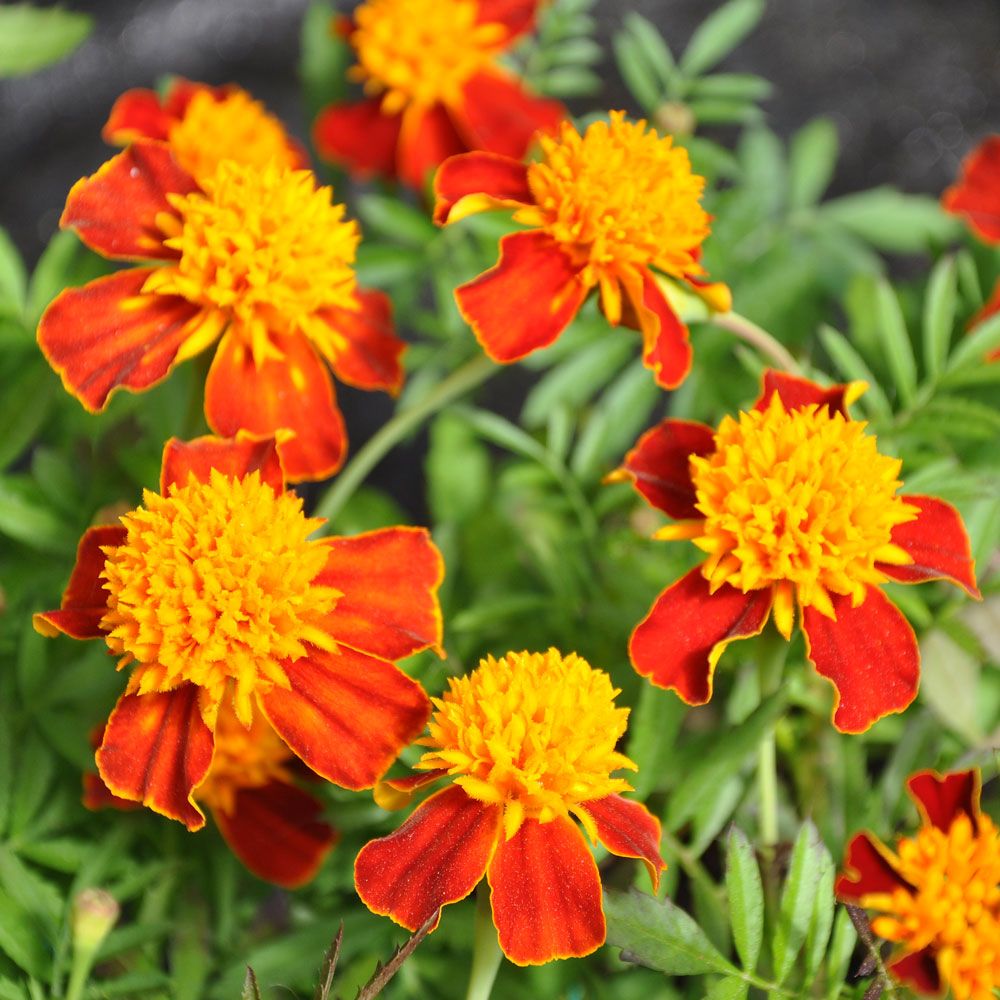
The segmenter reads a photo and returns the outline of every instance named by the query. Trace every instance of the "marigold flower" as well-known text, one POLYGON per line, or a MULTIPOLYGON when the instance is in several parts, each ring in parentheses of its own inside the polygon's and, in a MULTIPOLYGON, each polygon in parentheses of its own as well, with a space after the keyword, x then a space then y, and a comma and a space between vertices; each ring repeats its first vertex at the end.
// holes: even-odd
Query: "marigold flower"
POLYGON ((660 823, 641 805, 618 795, 631 787, 611 772, 637 766, 614 749, 626 728, 628 709, 614 707, 611 680, 574 653, 564 655, 552 648, 545 653, 509 653, 498 660, 488 656, 470 676, 449 680, 449 690, 437 700, 427 736, 417 742, 429 749, 415 766, 426 773, 378 785, 375 798, 389 809, 404 804, 416 789, 446 776, 454 782, 422 803, 395 833, 365 845, 355 863, 355 883, 360 896, 371 911, 386 915, 411 931, 419 927, 441 907, 466 897, 486 874, 490 886, 493 917, 504 954, 518 965, 539 964, 557 958, 588 955, 605 941, 599 872, 573 817, 591 837, 619 856, 642 859, 655 887, 664 864, 659 853, 660 823))
POLYGON ((941 775, 929 770, 910 776, 906 784, 923 821, 915 836, 898 838, 895 852, 869 833, 857 834, 848 847, 845 871, 835 883, 838 898, 876 912, 872 925, 874 934, 900 945, 886 966, 895 978, 919 993, 938 995, 948 987, 956 1000, 991 1000, 1000 981, 1000 832, 990 818, 980 811, 980 773, 972 770, 941 775))
POLYGON ((688 330, 671 305, 664 289, 675 280, 696 293, 717 311, 729 310, 732 298, 726 285, 706 283, 698 257, 711 220, 699 203, 705 180, 692 173, 687 151, 640 122, 626 122, 623 112, 612 112, 610 122, 593 122, 581 136, 570 123, 563 123, 559 137, 541 137, 543 160, 526 165, 510 158, 480 151, 455 157, 443 164, 436 177, 436 221, 444 224, 490 208, 515 207, 514 220, 534 228, 502 237, 498 265, 456 290, 458 307, 488 355, 500 363, 513 362, 553 342, 571 322, 592 290, 599 289, 601 306, 609 322, 640 329, 644 343, 643 360, 661 386, 672 389, 684 379, 692 363, 688 330))
MULTIPOLYGON (((205 817, 193 800, 201 794, 218 816, 241 800, 227 797, 224 780, 209 781, 220 711, 230 711, 247 731, 261 714, 294 754, 320 776, 350 790, 371 787, 425 724, 431 708, 422 688, 391 662, 441 642, 441 616, 436 594, 444 571, 440 555, 424 529, 393 527, 349 538, 308 538, 323 521, 303 515, 301 500, 286 490, 275 441, 242 435, 230 441, 205 436, 187 444, 173 439, 165 447, 160 492, 146 491, 143 504, 116 524, 86 531, 60 609, 35 615, 35 627, 41 634, 103 639, 129 673, 127 688, 110 717, 97 755, 98 772, 110 791, 200 830, 205 817)), ((219 775, 231 772, 224 748, 218 758, 219 775)), ((231 733, 219 738, 232 748, 231 733)))
POLYGON ((676 520, 653 536, 665 540, 689 539, 708 555, 704 562, 664 591, 631 636, 630 655, 635 669, 658 686, 673 689, 688 704, 704 704, 711 698, 714 668, 729 642, 760 633, 773 610, 776 627, 787 640, 791 636, 797 602, 810 660, 835 687, 834 725, 843 732, 862 732, 887 713, 902 711, 916 697, 920 657, 912 627, 878 587, 888 579, 906 584, 946 578, 979 598, 968 539, 958 511, 936 497, 897 494, 900 461, 880 454, 864 422, 850 420, 846 407, 865 388, 861 382, 824 389, 807 380, 771 371, 765 374, 762 394, 752 411, 724 419, 716 431, 699 423, 668 418, 641 438, 613 478, 629 478, 646 501, 676 520))
POLYGON ((1000 135, 988 137, 965 159, 959 181, 945 191, 942 200, 944 208, 951 213, 962 216, 974 232, 985 241, 992 244, 1000 243, 1000 135))
POLYGON ((42 315, 38 343, 67 388, 88 410, 99 411, 117 387, 141 392, 165 378, 174 364, 197 354, 221 337, 205 386, 205 415, 214 432, 231 436, 241 429, 266 436, 284 428, 295 433, 281 445, 286 471, 292 481, 325 478, 341 466, 347 437, 326 365, 350 386, 396 392, 402 384, 402 344, 393 331, 390 300, 381 292, 358 288, 352 262, 360 236, 356 222, 344 219, 344 206, 332 204, 330 188, 317 187, 312 172, 223 161, 211 176, 196 180, 179 167, 164 143, 137 142, 72 188, 61 220, 90 247, 112 259, 149 261, 153 266, 133 267, 62 292, 42 315))
POLYGON ((375 174, 399 179, 411 187, 422 188, 427 173, 453 154, 480 149, 520 158, 537 130, 552 131, 567 113, 561 103, 533 96, 495 60, 533 26, 539 0, 366 0, 355 9, 352 20, 340 22, 358 61, 349 74, 364 85, 366 100, 333 104, 321 112, 314 126, 314 141, 320 155, 363 176, 375 174))

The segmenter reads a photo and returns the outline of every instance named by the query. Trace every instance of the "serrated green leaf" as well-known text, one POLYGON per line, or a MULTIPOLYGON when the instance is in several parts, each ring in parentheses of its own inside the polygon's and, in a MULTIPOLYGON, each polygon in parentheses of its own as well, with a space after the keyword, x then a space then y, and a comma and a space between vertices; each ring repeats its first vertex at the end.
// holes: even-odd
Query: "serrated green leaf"
POLYGON ((928 376, 936 377, 946 362, 953 327, 957 302, 957 268, 954 256, 948 256, 940 260, 935 266, 930 276, 924 301, 922 328, 923 338, 923 357, 928 376))
POLYGON ((1000 313, 995 313, 985 319, 970 331, 968 335, 958 342, 948 358, 946 369, 949 373, 957 371, 966 366, 980 367, 987 355, 1000 348, 1000 313))
POLYGON ((92 30, 93 20, 86 14, 55 8, 45 8, 23 3, 0 7, 0 77, 11 77, 29 74, 58 61, 67 56, 85 40, 92 30))
POLYGON ((709 69, 730 53, 756 26, 763 14, 765 6, 764 0, 731 0, 708 16, 694 32, 680 61, 680 69, 689 76, 697 76, 709 69))
POLYGON ((826 118, 815 118, 794 134, 789 149, 789 180, 788 203, 791 210, 808 208, 817 203, 829 185, 835 170, 839 148, 837 128, 831 120, 826 118))
POLYGON ((0 314, 20 315, 24 309, 27 277, 26 270, 20 254, 5 230, 0 226, 0 314))
POLYGON ((749 984, 744 980, 737 978, 731 977, 720 980, 711 987, 706 995, 706 1000, 744 1000, 748 996, 749 984))
POLYGON ((833 860, 825 846, 821 842, 821 870, 814 899, 809 927, 804 949, 804 981, 808 983, 813 981, 825 956, 834 919, 835 903, 834 885, 835 869, 833 860))
POLYGON ((881 278, 877 284, 877 331, 889 369, 902 402, 908 406, 914 399, 917 383, 917 368, 912 346, 898 298, 891 285, 881 278))
POLYGON ((772 942, 772 956, 776 983, 783 983, 793 968, 796 957, 806 939, 810 925, 814 902, 825 866, 825 849, 814 825, 807 820, 802 826, 794 844, 788 873, 782 893, 779 915, 772 942))
POLYGON ((827 956, 826 971, 826 1000, 838 1000, 842 993, 857 939, 857 935, 846 908, 839 907, 836 914, 833 931, 827 956))
POLYGON ((62 911, 62 897, 57 887, 28 866, 4 845, 0 844, 0 889, 35 919, 46 934, 54 938, 62 911))
POLYGON ((744 970, 751 973, 755 971, 763 939, 764 901, 762 881, 755 851, 744 833, 735 825, 730 828, 727 840, 726 883, 734 942, 744 970))
POLYGON ((867 382, 868 388, 862 398, 871 411, 883 419, 892 419, 892 408, 877 380, 860 355, 841 333, 833 328, 824 324, 819 331, 820 340, 843 379, 867 382))

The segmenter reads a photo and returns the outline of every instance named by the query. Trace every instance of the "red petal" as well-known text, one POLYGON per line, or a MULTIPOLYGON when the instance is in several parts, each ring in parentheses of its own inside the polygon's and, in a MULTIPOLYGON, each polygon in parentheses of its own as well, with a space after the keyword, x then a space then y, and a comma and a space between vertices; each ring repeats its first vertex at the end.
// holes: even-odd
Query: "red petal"
POLYGON ((386 390, 395 395, 403 385, 404 375, 401 359, 407 345, 396 335, 392 317, 392 302, 384 292, 358 289, 355 295, 360 307, 357 311, 339 308, 324 310, 321 316, 335 332, 346 340, 343 350, 330 360, 335 374, 344 382, 357 388, 369 390, 386 390))
POLYGON ((350 537, 338 537, 328 540, 329 554, 326 565, 314 582, 318 585, 332 587, 342 594, 333 610, 324 620, 324 628, 337 642, 387 660, 395 660, 428 647, 439 648, 442 636, 442 621, 437 592, 445 574, 442 557, 425 528, 393 527, 350 537))
POLYGON ((60 226, 73 228, 87 245, 102 255, 115 259, 177 259, 178 252, 163 246, 164 235, 156 225, 156 216, 162 212, 176 214, 166 198, 167 193, 187 194, 199 189, 193 179, 177 165, 165 144, 139 141, 102 165, 96 173, 77 182, 69 193, 60 226))
POLYGON ((90 411, 103 409, 112 390, 123 387, 135 391, 147 390, 168 374, 178 351, 195 329, 201 308, 175 295, 141 294, 142 287, 154 269, 138 268, 118 272, 95 280, 82 287, 66 289, 47 307, 38 327, 38 342, 49 363, 60 375, 66 389, 90 411))
MULTIPOLYGON (((1000 279, 998 279, 988 300, 983 306, 969 321, 967 329, 972 330, 991 316, 1000 312, 1000 279)), ((985 357, 985 361, 992 362, 1000 361, 1000 346, 989 352, 985 357)))
POLYGON ((493 360, 503 363, 515 361, 553 342, 573 319, 586 298, 587 289, 569 258, 552 238, 540 231, 510 233, 500 240, 501 259, 495 266, 455 291, 458 307, 486 352, 493 360))
POLYGON ((387 771, 402 749, 420 734, 430 714, 430 704, 421 686, 389 663, 344 646, 336 654, 314 649, 310 658, 283 665, 291 685, 290 690, 275 687, 260 699, 273 727, 297 755, 318 774, 340 786, 354 790, 369 788, 387 771))
POLYGON ((890 893, 899 888, 910 888, 909 883, 898 874, 885 855, 885 848, 868 833, 859 833, 853 838, 848 847, 843 873, 838 876, 835 885, 835 892, 838 898, 847 902, 860 903, 862 896, 877 893, 890 893))
POLYGON ((920 951, 909 954, 887 964, 887 970, 900 982, 911 987, 920 995, 940 995, 943 991, 943 986, 935 957, 928 947, 920 951))
POLYGON ((98 775, 93 773, 84 773, 83 778, 83 791, 82 803, 88 810, 97 811, 107 808, 111 808, 121 811, 134 811, 143 808, 141 803, 125 799, 113 794, 98 775))
POLYGON ((164 108, 167 114, 174 119, 179 119, 184 116, 190 103, 196 95, 202 92, 209 92, 216 101, 222 101, 240 88, 232 84, 217 86, 210 86, 200 82, 190 81, 182 77, 175 77, 170 85, 164 101, 164 108))
POLYGON ((689 460, 692 455, 704 456, 715 450, 713 430, 704 424, 690 421, 668 419, 643 434, 633 449, 626 456, 623 469, 632 476, 635 488, 650 504, 676 519, 695 519, 703 516, 696 506, 696 492, 691 477, 689 460))
POLYGON ((251 352, 234 332, 223 337, 208 375, 205 390, 205 413, 211 427, 218 435, 233 436, 242 428, 258 435, 273 435, 283 429, 294 431, 295 437, 280 442, 279 450, 287 479, 292 482, 325 479, 340 467, 346 451, 346 432, 328 371, 306 338, 298 335, 285 337, 279 342, 285 358, 267 360, 259 368, 254 362, 251 352))
POLYGON ((629 650, 632 663, 638 673, 649 678, 654 685, 676 691, 687 704, 700 705, 710 701, 715 664, 730 641, 759 634, 767 621, 773 599, 771 589, 753 590, 746 594, 725 583, 714 594, 710 594, 708 581, 702 576, 700 567, 696 567, 660 595, 647 616, 636 628, 631 637, 629 650))
POLYGON ((944 192, 943 206, 952 213, 964 215, 972 228, 981 238, 991 243, 1000 242, 1000 136, 990 136, 965 159, 959 182, 944 192))
POLYGON ((692 354, 688 329, 673 310, 650 271, 642 269, 640 286, 638 276, 625 282, 627 297, 622 320, 624 324, 642 332, 644 345, 643 362, 654 374, 657 384, 666 389, 676 388, 690 371, 692 354))
POLYGON ((659 849, 661 829, 659 820, 642 804, 614 794, 601 799, 584 803, 580 807, 592 816, 596 824, 599 839, 606 848, 618 856, 641 859, 645 864, 655 891, 659 888, 660 871, 666 868, 659 849))
POLYGON ((265 880, 287 888, 296 888, 311 880, 338 838, 334 830, 322 820, 323 804, 313 796, 285 782, 273 781, 264 786, 240 789, 236 794, 233 813, 227 814, 221 810, 212 810, 221 833, 234 852, 252 873, 265 880))
POLYGON ((372 912, 385 915, 409 930, 416 930, 441 907, 465 898, 483 877, 500 835, 502 812, 498 806, 485 804, 472 799, 458 786, 452 785, 430 796, 394 834, 366 843, 355 862, 355 885, 360 898, 372 912))
POLYGON ((964 811, 974 822, 980 813, 980 774, 978 770, 959 771, 943 775, 929 770, 916 773, 907 780, 907 787, 922 816, 924 823, 947 831, 956 817, 964 811))
POLYGON ((203 721, 199 707, 199 686, 184 684, 169 692, 123 695, 109 718, 103 741, 96 756, 100 776, 111 792, 118 796, 140 802, 161 814, 185 823, 190 831, 204 827, 204 816, 192 800, 191 791, 203 780, 210 766, 213 752, 213 735, 203 721))
POLYGON ((104 635, 100 622, 107 610, 108 595, 100 575, 104 569, 106 558, 102 546, 118 546, 124 543, 126 535, 125 527, 118 525, 93 527, 86 530, 78 545, 76 561, 58 611, 43 612, 35 615, 33 620, 36 630, 49 637, 62 633, 76 639, 90 639, 104 635))
POLYGON ((598 870, 584 837, 573 823, 562 817, 547 823, 527 819, 510 840, 501 840, 488 870, 493 915, 501 948, 508 959, 518 965, 541 964, 557 958, 580 957, 591 953, 604 943, 606 932, 598 870))
POLYGON ((115 102, 102 132, 102 138, 110 144, 123 145, 141 139, 164 141, 168 139, 170 127, 177 119, 165 111, 157 93, 148 89, 133 89, 122 94, 115 102))
POLYGON ((808 656, 820 674, 832 681, 836 689, 833 723, 839 731, 850 733, 863 732, 886 714, 903 711, 915 698, 919 683, 919 654, 915 636, 905 617, 877 587, 870 587, 862 604, 854 608, 849 597, 830 594, 837 620, 833 621, 811 607, 804 608, 802 617, 808 656))
POLYGON ((234 479, 241 479, 255 471, 259 471, 262 482, 271 486, 277 496, 286 490, 275 438, 258 439, 242 432, 233 439, 222 439, 206 435, 188 442, 173 438, 167 442, 163 454, 160 492, 165 496, 171 484, 186 485, 189 474, 193 473, 197 482, 208 483, 213 468, 234 479))
POLYGON ((767 408, 773 395, 777 393, 788 412, 811 404, 826 405, 832 413, 840 413, 848 417, 845 399, 849 385, 839 384, 825 389, 804 378, 769 369, 764 373, 762 392, 754 408, 759 411, 767 408))
POLYGON ((517 37, 532 30, 534 26, 540 0, 478 0, 477 23, 502 23, 509 31, 506 42, 510 42, 517 37))
POLYGON ((428 173, 433 171, 449 157, 466 151, 469 147, 456 130, 451 118, 443 105, 438 104, 426 109, 412 108, 403 113, 397 157, 397 170, 400 181, 417 190, 423 190, 428 173))
POLYGON ((918 583, 930 580, 946 579, 965 589, 972 597, 979 599, 981 595, 976 583, 974 566, 969 539, 960 515, 951 505, 937 498, 918 495, 903 495, 902 500, 921 509, 916 520, 894 526, 890 541, 905 550, 914 560, 912 564, 901 566, 879 563, 878 568, 892 579, 902 583, 918 583))
POLYGON ((527 166, 518 160, 494 153, 475 151, 448 158, 438 169, 434 182, 436 201, 433 218, 439 225, 449 221, 457 205, 469 199, 455 215, 459 218, 487 208, 533 204, 533 198, 528 182, 527 166))
POLYGON ((322 158, 341 165, 361 178, 374 174, 389 177, 396 176, 396 159, 402 119, 400 115, 384 115, 381 110, 381 98, 372 98, 360 102, 333 104, 324 109, 318 116, 313 129, 314 145, 322 158))

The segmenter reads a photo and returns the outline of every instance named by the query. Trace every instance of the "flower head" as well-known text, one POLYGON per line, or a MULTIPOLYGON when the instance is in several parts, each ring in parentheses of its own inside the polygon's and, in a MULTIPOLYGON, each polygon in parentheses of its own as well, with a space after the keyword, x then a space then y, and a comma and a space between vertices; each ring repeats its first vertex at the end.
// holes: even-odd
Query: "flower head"
POLYGON ((849 845, 844 873, 835 883, 838 897, 876 913, 871 925, 873 933, 899 945, 887 967, 895 977, 919 993, 937 994, 947 987, 958 1000, 991 1000, 1000 978, 1000 830, 979 808, 980 776, 975 770, 941 775, 924 771, 909 778, 908 789, 919 808, 923 822, 915 836, 899 838, 894 852, 869 833, 858 834, 849 845))
POLYGON ((957 511, 935 497, 898 495, 900 461, 880 454, 864 423, 850 419, 846 408, 863 387, 857 384, 825 390, 805 380, 770 372, 765 375, 763 393, 753 410, 723 420, 717 430, 695 423, 668 419, 644 435, 628 456, 618 477, 631 479, 643 498, 676 520, 655 533, 662 540, 690 540, 707 555, 703 563, 662 593, 632 636, 629 653, 638 672, 696 705, 711 699, 713 670, 729 641, 760 633, 772 612, 780 634, 790 639, 798 605, 810 659, 837 690, 834 725, 847 732, 863 731, 884 714, 904 709, 916 695, 920 658, 910 625, 878 588, 888 580, 907 583, 946 578, 978 597, 968 539, 957 511))
POLYGON ((566 121, 557 136, 542 136, 542 159, 528 165, 487 153, 470 153, 445 162, 436 179, 438 222, 451 222, 492 207, 515 207, 515 219, 534 228, 503 237, 499 264, 455 292, 459 307, 489 356, 498 362, 509 363, 551 343, 569 324, 591 291, 598 289, 602 308, 611 325, 625 324, 642 330, 645 362, 664 388, 677 386, 690 368, 691 352, 687 329, 674 311, 663 290, 672 282, 680 282, 717 309, 729 309, 730 295, 725 286, 705 283, 699 261, 701 245, 709 231, 709 217, 700 203, 705 180, 692 172, 687 151, 641 122, 628 122, 622 112, 612 112, 609 121, 595 122, 582 134, 566 121))
POLYGON ((614 748, 625 731, 628 710, 614 707, 615 691, 608 676, 577 656, 550 649, 547 653, 510 653, 498 659, 488 656, 470 676, 449 681, 449 690, 437 700, 427 736, 417 742, 429 748, 416 766, 428 773, 386 783, 376 793, 383 804, 396 806, 418 788, 448 775, 454 782, 421 805, 395 834, 369 843, 358 856, 355 871, 357 891, 369 908, 415 930, 443 905, 466 897, 486 873, 490 884, 493 915, 504 953, 517 964, 537 964, 556 958, 589 954, 605 940, 599 876, 585 841, 570 816, 579 820, 591 837, 619 856, 643 859, 655 886, 664 865, 659 854, 659 823, 642 806, 617 794, 630 786, 612 772, 636 766, 614 748))

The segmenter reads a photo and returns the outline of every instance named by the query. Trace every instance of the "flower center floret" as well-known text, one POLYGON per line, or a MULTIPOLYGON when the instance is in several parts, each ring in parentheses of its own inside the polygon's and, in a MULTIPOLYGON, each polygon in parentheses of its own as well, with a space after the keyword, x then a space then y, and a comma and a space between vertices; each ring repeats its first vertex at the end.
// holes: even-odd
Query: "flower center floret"
POLYGON ((888 940, 904 943, 909 951, 933 948, 942 978, 949 985, 956 1000, 993 1000, 993 989, 1000 980, 1000 833, 989 817, 979 816, 975 823, 965 812, 956 817, 947 831, 926 825, 912 838, 901 839, 894 867, 913 889, 899 887, 891 893, 870 894, 862 897, 861 906, 883 912, 872 923, 873 932, 888 940))
POLYGON ((439 102, 453 107, 461 104, 463 87, 468 80, 490 63, 505 41, 508 32, 500 23, 478 23, 479 5, 475 0, 454 0, 446 4, 438 0, 367 0, 354 11, 355 28, 350 39, 359 61, 351 71, 353 78, 364 83, 366 91, 372 95, 383 94, 381 107, 385 114, 396 114, 411 104, 426 108, 439 102))
POLYGON ((709 232, 709 218, 699 202, 706 181, 692 172, 687 150, 674 146, 670 136, 661 137, 643 121, 626 122, 623 112, 612 112, 610 122, 594 122, 581 136, 569 122, 563 123, 558 136, 539 136, 544 159, 528 166, 528 181, 546 231, 584 268, 582 278, 591 285, 620 276, 621 271, 651 265, 674 277, 703 273, 696 256, 700 245, 709 232))
POLYGON ((509 653, 498 660, 488 656, 470 676, 449 679, 449 690, 434 702, 436 710, 429 726, 430 735, 418 742, 431 748, 416 766, 425 769, 446 769, 473 799, 503 806, 506 837, 511 838, 526 818, 546 822, 574 813, 592 833, 593 822, 577 805, 631 788, 624 779, 610 776, 620 768, 635 770, 637 765, 614 749, 627 727, 628 709, 615 707, 614 698, 618 693, 605 672, 596 670, 574 652, 564 656, 552 648, 546 653, 509 653))
POLYGON ((305 656, 307 642, 329 649, 334 643, 321 625, 339 596, 334 589, 312 584, 326 563, 328 549, 322 542, 308 537, 322 522, 304 517, 301 500, 291 493, 278 494, 255 473, 233 480, 214 469, 207 484, 190 477, 186 486, 171 485, 166 497, 146 490, 143 506, 121 518, 127 533, 123 545, 107 548, 103 579, 109 598, 102 624, 111 650, 122 657, 119 668, 137 663, 129 688, 140 693, 170 690, 187 681, 206 689, 207 706, 218 705, 232 680, 236 715, 245 726, 253 719, 253 695, 275 685, 290 686, 282 664, 305 656))
POLYGON ((724 418, 715 436, 716 451, 702 457, 691 456, 690 465, 697 494, 697 508, 706 516, 694 543, 709 555, 702 568, 714 591, 725 582, 745 592, 774 585, 795 589, 801 606, 812 606, 827 617, 835 617, 829 594, 849 595, 855 607, 865 599, 867 587, 888 579, 875 563, 907 564, 911 557, 889 541, 894 526, 914 519, 919 511, 896 494, 901 461, 878 453, 874 436, 864 434, 866 422, 850 420, 824 406, 810 405, 787 412, 776 393, 766 409, 724 418))

